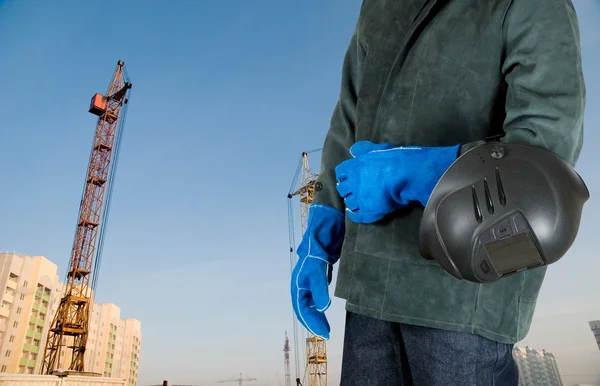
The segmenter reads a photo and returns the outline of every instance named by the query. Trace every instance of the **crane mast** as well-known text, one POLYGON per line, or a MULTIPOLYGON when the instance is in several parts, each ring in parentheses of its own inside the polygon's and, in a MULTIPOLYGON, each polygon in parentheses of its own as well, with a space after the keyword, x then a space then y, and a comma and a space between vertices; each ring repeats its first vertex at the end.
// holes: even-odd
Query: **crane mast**
POLYGON ((285 334, 284 351, 284 360, 285 382, 285 386, 291 386, 291 381, 290 360, 290 347, 289 340, 287 334, 287 330, 285 334))
MULTIPOLYGON (((326 341, 322 338, 315 335, 307 331, 307 336, 305 340, 306 348, 306 365, 304 373, 305 386, 327 386, 328 379, 327 368, 328 363, 326 341)), ((308 152, 303 152, 299 172, 299 177, 300 185, 299 189, 288 194, 288 198, 299 196, 300 202, 301 226, 301 233, 303 236, 307 226, 309 214, 314 192, 314 189, 318 174, 311 171, 308 160, 308 152)), ((294 327, 294 335, 297 335, 297 326, 295 322, 294 327)), ((296 380, 297 385, 301 384, 298 377, 296 380)), ((298 357, 298 352, 296 347, 296 357, 298 357)), ((292 247, 289 251, 293 254, 292 247)), ((293 270, 294 264, 291 264, 293 270)))
POLYGON ((132 84, 128 81, 123 61, 118 61, 115 72, 105 95, 95 94, 92 99, 89 112, 98 116, 98 119, 81 201, 73 246, 65 281, 64 292, 48 333, 41 370, 41 374, 51 374, 56 370, 84 371, 84 358, 88 334, 89 317, 98 275, 98 267, 100 263, 105 227, 109 209, 115 170, 119 152, 120 142, 129 94, 132 84))

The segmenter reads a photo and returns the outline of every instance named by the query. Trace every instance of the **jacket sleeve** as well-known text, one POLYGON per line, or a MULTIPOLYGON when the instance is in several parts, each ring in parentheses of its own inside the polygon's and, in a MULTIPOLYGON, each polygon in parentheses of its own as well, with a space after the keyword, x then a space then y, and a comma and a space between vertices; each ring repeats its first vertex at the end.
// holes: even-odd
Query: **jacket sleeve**
MULTIPOLYGON (((506 94, 506 115, 503 127, 506 134, 500 141, 504 142, 523 143, 548 149, 574 167, 580 155, 583 142, 583 121, 586 93, 582 70, 579 30, 577 16, 571 0, 545 0, 541 1, 521 0, 512 0, 506 13, 503 25, 505 59, 502 65, 502 70, 507 87, 506 94)), ((479 143, 464 145, 461 153, 479 143)))
POLYGON ((345 213, 344 203, 336 189, 336 183, 335 168, 342 162, 351 157, 349 151, 355 140, 356 111, 359 87, 363 63, 365 55, 358 39, 358 23, 353 33, 343 61, 341 87, 341 91, 330 122, 330 127, 326 136, 322 151, 320 173, 318 177, 313 198, 313 203, 318 203, 330 206, 345 213))

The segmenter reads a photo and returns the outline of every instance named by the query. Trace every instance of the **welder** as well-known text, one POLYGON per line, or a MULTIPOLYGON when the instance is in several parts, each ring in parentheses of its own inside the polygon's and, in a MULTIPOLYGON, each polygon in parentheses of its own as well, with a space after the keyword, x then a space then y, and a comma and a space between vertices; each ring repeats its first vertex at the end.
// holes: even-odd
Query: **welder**
POLYGON ((313 334, 329 339, 330 328, 325 312, 330 305, 331 266, 339 264, 334 295, 345 300, 346 313, 341 380, 341 386, 416 385, 422 386, 487 385, 518 385, 518 369, 512 355, 513 345, 527 336, 547 268, 567 251, 577 232, 581 208, 589 193, 573 169, 582 149, 585 94, 577 16, 571 0, 450 0, 364 0, 343 63, 340 95, 323 146, 320 173, 317 180, 307 228, 297 251, 299 259, 291 278, 291 300, 298 319, 313 334), (524 195, 539 194, 536 210, 526 207, 524 195), (547 229, 552 223, 565 232, 558 238, 547 229))

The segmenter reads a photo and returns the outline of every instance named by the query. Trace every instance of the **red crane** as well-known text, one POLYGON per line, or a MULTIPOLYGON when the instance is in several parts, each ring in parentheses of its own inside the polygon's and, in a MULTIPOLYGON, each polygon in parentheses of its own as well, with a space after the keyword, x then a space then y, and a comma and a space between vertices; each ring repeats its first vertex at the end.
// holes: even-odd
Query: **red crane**
POLYGON ((97 124, 81 201, 75 236, 69 265, 66 276, 64 292, 48 333, 41 371, 42 374, 51 374, 57 370, 65 370, 84 372, 84 357, 88 335, 89 316, 93 302, 93 296, 97 283, 103 243, 110 206, 114 176, 116 169, 130 91, 132 84, 129 82, 123 61, 118 61, 113 77, 105 95, 95 94, 92 98, 89 112, 98 116, 97 124))

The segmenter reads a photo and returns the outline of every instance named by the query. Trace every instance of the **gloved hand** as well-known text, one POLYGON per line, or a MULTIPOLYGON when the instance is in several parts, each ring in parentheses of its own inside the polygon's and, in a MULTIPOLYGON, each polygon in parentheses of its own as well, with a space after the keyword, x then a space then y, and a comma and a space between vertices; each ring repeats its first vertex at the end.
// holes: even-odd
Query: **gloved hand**
POLYGON ((352 146, 350 150, 353 158, 343 162, 336 168, 337 189, 340 196, 344 198, 346 209, 346 213, 351 220, 358 223, 372 223, 378 221, 386 215, 412 203, 419 202, 425 206, 436 184, 446 170, 457 158, 460 145, 444 147, 419 147, 415 146, 399 147, 388 144, 376 144, 366 141, 359 141, 352 146))
POLYGON ((310 209, 306 229, 297 251, 299 259, 292 273, 291 282, 291 293, 293 309, 300 323, 310 332, 325 339, 329 339, 330 327, 324 313, 329 307, 331 302, 328 289, 330 283, 333 266, 339 258, 345 231, 345 217, 342 212, 334 208, 320 204, 313 204, 310 209))

